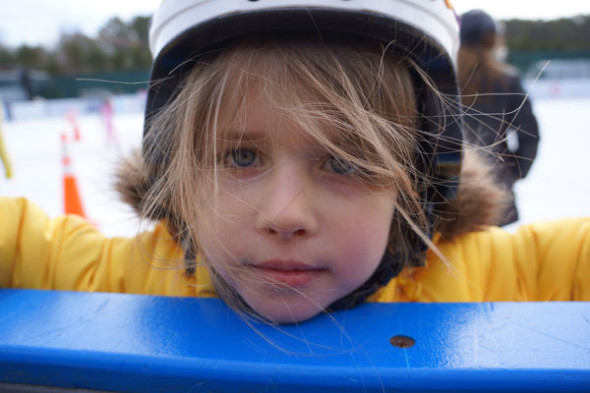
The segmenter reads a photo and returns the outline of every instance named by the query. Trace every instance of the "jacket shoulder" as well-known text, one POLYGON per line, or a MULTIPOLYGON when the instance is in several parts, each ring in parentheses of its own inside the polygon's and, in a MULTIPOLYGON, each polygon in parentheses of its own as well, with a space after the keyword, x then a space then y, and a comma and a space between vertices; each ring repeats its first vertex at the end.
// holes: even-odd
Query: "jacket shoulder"
POLYGON ((526 225, 513 233, 497 227, 490 227, 484 230, 466 233, 448 241, 439 236, 435 240, 436 250, 429 249, 426 266, 406 270, 376 297, 377 301, 477 302, 498 301, 551 301, 590 300, 590 218, 574 218, 526 225))

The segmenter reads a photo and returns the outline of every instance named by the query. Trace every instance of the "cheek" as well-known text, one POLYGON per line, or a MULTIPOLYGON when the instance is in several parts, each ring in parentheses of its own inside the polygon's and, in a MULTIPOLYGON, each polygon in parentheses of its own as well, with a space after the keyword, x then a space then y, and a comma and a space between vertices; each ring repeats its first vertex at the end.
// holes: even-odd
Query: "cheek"
POLYGON ((382 197, 372 201, 369 197, 360 209, 350 210, 350 215, 339 225, 340 231, 335 237, 336 241, 336 247, 341 249, 343 253, 350 256, 352 264, 355 261, 363 261, 362 265, 357 263, 355 270, 361 271, 365 274, 370 274, 377 268, 388 245, 391 222, 393 218, 394 206, 395 201, 391 198, 382 197))
POLYGON ((210 261, 227 260, 228 256, 239 254, 239 235, 248 229, 248 223, 252 221, 251 213, 252 209, 247 208, 248 204, 238 196, 222 190, 213 198, 213 202, 202 213, 199 217, 197 224, 200 245, 206 256, 210 261))
POLYGON ((235 237, 230 235, 232 231, 227 224, 223 224, 224 221, 214 214, 208 214, 206 219, 201 220, 207 223, 199 225, 199 243, 204 265, 209 269, 214 269, 227 283, 233 283, 231 273, 235 267, 239 262, 239 246, 234 242, 235 237))
POLYGON ((364 202, 358 204, 359 207, 352 218, 354 221, 352 225, 356 225, 357 231, 367 242, 369 247, 375 247, 384 249, 388 240, 395 207, 395 200, 393 196, 387 194, 383 195, 374 195, 373 198, 367 198, 364 202))
POLYGON ((381 225, 376 225, 374 223, 360 224, 355 231, 348 236, 342 236, 340 240, 340 247, 351 257, 353 261, 362 261, 356 269, 372 273, 379 263, 387 247, 389 228, 389 223, 381 225))

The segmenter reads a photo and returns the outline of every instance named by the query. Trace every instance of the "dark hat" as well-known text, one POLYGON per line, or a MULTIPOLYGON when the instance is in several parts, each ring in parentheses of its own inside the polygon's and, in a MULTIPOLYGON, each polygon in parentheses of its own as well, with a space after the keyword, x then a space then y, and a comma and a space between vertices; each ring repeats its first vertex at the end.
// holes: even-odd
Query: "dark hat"
POLYGON ((481 43, 485 36, 490 33, 495 34, 497 30, 497 27, 495 22, 489 14, 481 10, 472 10, 462 15, 460 19, 460 40, 462 45, 475 45, 481 43))

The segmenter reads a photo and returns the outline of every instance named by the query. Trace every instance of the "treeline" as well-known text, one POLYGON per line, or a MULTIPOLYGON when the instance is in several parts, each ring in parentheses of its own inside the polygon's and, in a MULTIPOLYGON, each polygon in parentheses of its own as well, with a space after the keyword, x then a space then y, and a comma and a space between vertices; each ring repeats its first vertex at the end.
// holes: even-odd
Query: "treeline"
POLYGON ((80 33, 62 34, 55 48, 50 49, 40 46, 23 45, 13 49, 0 44, 0 70, 9 70, 19 68, 28 68, 47 72, 50 76, 96 73, 119 72, 133 70, 149 70, 151 59, 148 46, 149 17, 136 17, 127 23, 118 18, 112 18, 100 29, 96 37, 90 37, 80 33))
POLYGON ((572 17, 548 21, 532 20, 521 20, 515 19, 504 21, 506 29, 505 36, 506 41, 509 51, 520 52, 526 51, 557 52, 586 52, 590 53, 590 15, 572 17))
MULTIPOLYGON (((96 73, 121 72, 133 70, 149 70, 151 59, 148 46, 149 17, 136 17, 127 23, 118 18, 111 19, 102 27, 96 37, 90 37, 80 33, 63 34, 55 48, 48 49, 41 46, 33 46, 23 45, 17 48, 8 48, 0 42, 0 70, 8 70, 24 67, 47 72, 50 76, 96 73)), ((590 15, 549 21, 521 20, 515 19, 504 21, 506 29, 505 35, 506 43, 511 54, 534 53, 549 53, 554 57, 571 57, 572 53, 590 58, 590 15)), ((527 64, 516 64, 522 68, 527 64)))

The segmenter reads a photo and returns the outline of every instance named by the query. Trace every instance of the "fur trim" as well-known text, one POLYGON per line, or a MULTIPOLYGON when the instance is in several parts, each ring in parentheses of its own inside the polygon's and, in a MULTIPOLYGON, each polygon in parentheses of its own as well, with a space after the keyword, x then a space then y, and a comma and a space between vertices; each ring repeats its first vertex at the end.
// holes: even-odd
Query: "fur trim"
POLYGON ((150 203, 150 193, 152 193, 154 188, 154 176, 151 175, 150 167, 144 161, 141 151, 137 149, 128 158, 121 160, 119 167, 116 173, 115 189, 119 192, 122 200, 130 205, 140 217, 151 220, 157 221, 164 220, 172 237, 178 236, 183 232, 181 222, 167 205, 159 205, 150 203))
POLYGON ((471 148, 466 148, 463 157, 459 188, 455 199, 449 201, 442 211, 438 212, 435 229, 444 238, 449 240, 467 232, 480 231, 489 226, 499 225, 505 211, 509 207, 512 196, 497 182, 491 165, 486 163, 482 157, 478 155, 477 151, 471 148))
POLYGON ((157 204, 150 203, 150 194, 154 192, 154 182, 155 176, 151 175, 150 166, 145 163, 140 149, 137 149, 127 158, 121 160, 116 175, 115 189, 119 192, 122 200, 130 205, 140 217, 150 220, 159 221, 163 221, 173 239, 183 248, 185 256, 185 272, 188 276, 194 273, 196 256, 194 251, 194 247, 186 240, 187 231, 183 223, 173 212, 167 205, 157 204))
POLYGON ((122 200, 133 208, 139 216, 143 215, 141 207, 143 198, 145 197, 150 187, 149 177, 145 170, 141 152, 138 148, 128 157, 121 161, 116 173, 115 189, 120 195, 122 200))

